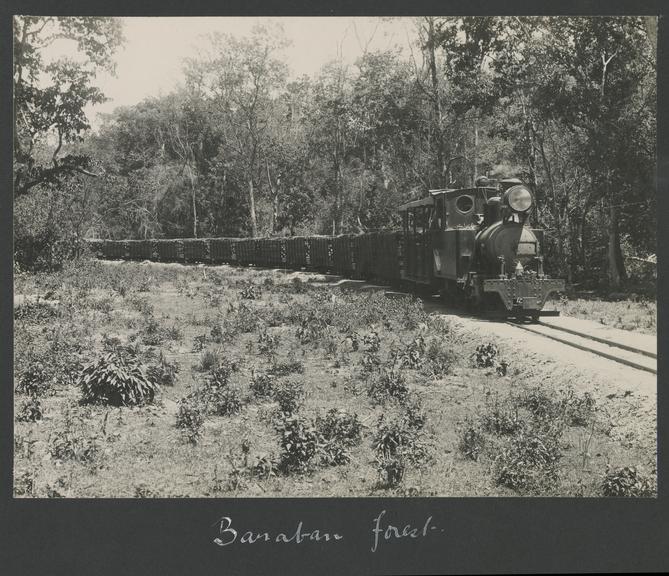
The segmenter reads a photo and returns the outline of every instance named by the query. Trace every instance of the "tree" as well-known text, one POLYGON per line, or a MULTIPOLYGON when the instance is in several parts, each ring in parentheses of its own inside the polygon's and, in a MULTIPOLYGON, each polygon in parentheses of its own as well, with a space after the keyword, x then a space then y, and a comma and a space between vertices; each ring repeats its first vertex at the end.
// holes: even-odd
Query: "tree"
POLYGON ((86 105, 103 102, 105 96, 92 83, 99 69, 113 70, 112 53, 122 43, 121 25, 117 19, 96 17, 54 17, 16 16, 14 20, 14 67, 13 72, 14 106, 14 193, 21 196, 42 183, 60 183, 63 178, 78 173, 90 175, 90 156, 70 153, 62 156, 66 144, 81 141, 82 135, 90 126, 84 112, 86 105), (59 38, 76 42, 82 60, 63 59, 52 62, 44 62, 43 50, 59 38))
POLYGON ((267 138, 267 130, 272 109, 272 98, 283 86, 287 73, 287 68, 284 62, 277 58, 277 53, 287 45, 282 29, 258 25, 253 28, 250 38, 239 39, 229 35, 216 34, 212 35, 212 47, 208 57, 188 62, 186 71, 189 89, 211 103, 211 110, 223 125, 225 143, 219 152, 233 165, 247 187, 250 230, 253 237, 258 235, 258 225, 256 207, 256 194, 264 169, 261 154, 267 138))

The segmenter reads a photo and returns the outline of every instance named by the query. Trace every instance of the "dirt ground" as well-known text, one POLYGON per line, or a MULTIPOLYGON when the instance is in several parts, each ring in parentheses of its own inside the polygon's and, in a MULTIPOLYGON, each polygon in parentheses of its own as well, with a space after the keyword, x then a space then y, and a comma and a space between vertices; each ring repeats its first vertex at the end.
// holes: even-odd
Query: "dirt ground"
POLYGON ((413 298, 386 299, 382 293, 357 293, 329 287, 322 276, 286 274, 278 271, 169 264, 90 262, 54 275, 24 275, 16 279, 15 324, 15 495, 32 497, 373 496, 504 496, 521 495, 600 496, 609 471, 634 469, 650 487, 656 483, 656 378, 505 326, 425 309, 413 298), (143 367, 159 364, 159 358, 179 368, 171 385, 163 385, 155 403, 133 407, 83 403, 79 381, 82 367, 100 358, 111 340, 133 348, 143 367), (210 361, 236 364, 229 385, 239 392, 240 410, 229 415, 206 414, 195 442, 177 422, 184 399, 198 398, 211 378, 210 361), (306 445, 315 445, 314 453, 296 466, 284 439, 287 422, 276 406, 285 386, 304 391, 292 415, 306 445), (359 423, 359 434, 342 450, 329 453, 324 422, 332 409, 359 423), (292 365, 294 372, 273 377, 274 392, 264 397, 253 390, 259 374, 268 374, 279 365, 292 365), (36 362, 43 368, 44 391, 25 392, 26 374, 34 374, 36 362), (43 416, 35 421, 19 421, 27 403, 37 398, 43 416), (389 448, 393 429, 401 439, 399 449, 389 448), (565 407, 578 409, 579 418, 565 418, 565 407), (531 463, 529 472, 523 468, 526 456, 531 463), (510 430, 499 424, 511 419, 510 430))

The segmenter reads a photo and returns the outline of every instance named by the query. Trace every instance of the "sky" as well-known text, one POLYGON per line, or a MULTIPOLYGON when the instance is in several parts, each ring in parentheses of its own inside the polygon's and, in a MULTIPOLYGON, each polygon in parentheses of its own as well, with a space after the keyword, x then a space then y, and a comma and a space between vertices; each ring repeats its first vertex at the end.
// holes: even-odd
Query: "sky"
MULTIPOLYGON (((207 35, 215 31, 241 36, 248 35, 255 23, 273 20, 282 23, 287 37, 292 43, 284 52, 293 77, 304 75, 314 76, 324 64, 337 57, 339 50, 343 60, 351 64, 366 50, 381 50, 396 47, 409 54, 409 38, 415 37, 413 20, 409 18, 298 17, 265 18, 249 17, 148 17, 144 18, 122 18, 126 43, 116 53, 116 78, 105 73, 98 75, 97 84, 110 101, 87 109, 87 114, 93 126, 98 126, 101 119, 96 115, 111 112, 115 107, 135 104, 147 97, 170 93, 183 79, 183 58, 195 56, 199 48, 207 45, 207 35)), ((53 58, 74 48, 65 44, 54 47, 53 58)))

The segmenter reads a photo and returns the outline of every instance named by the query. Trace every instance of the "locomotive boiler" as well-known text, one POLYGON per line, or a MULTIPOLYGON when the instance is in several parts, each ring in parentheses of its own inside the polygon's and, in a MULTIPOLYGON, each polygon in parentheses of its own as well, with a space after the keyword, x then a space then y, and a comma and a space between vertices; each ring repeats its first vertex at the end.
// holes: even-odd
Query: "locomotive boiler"
POLYGON ((476 311, 484 311, 522 318, 531 318, 554 313, 541 310, 550 294, 564 289, 564 280, 551 278, 544 273, 542 248, 543 230, 530 227, 530 217, 535 202, 531 190, 518 179, 504 179, 497 182, 479 177, 474 188, 431 190, 428 197, 405 204, 400 207, 403 221, 403 249, 401 272, 403 281, 440 292, 446 300, 459 301, 476 311))

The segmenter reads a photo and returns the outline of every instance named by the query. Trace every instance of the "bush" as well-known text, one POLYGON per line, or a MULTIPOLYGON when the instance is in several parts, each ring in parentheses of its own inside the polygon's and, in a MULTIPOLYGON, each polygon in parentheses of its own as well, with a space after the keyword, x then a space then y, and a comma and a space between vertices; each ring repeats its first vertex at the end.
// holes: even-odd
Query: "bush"
POLYGON ((373 447, 378 460, 387 460, 393 458, 400 458, 418 464, 427 457, 426 447, 420 440, 419 430, 409 426, 406 418, 394 418, 387 420, 381 415, 377 424, 377 430, 373 440, 373 447))
POLYGON ((220 355, 219 350, 207 349, 201 354, 200 359, 197 365, 196 364, 196 369, 201 372, 206 372, 210 371, 215 368, 219 364, 220 360, 220 355))
POLYGON ((424 371, 430 375, 436 377, 440 377, 449 373, 450 368, 454 361, 454 353, 449 349, 445 348, 443 342, 437 338, 431 338, 427 344, 425 350, 425 358, 424 371))
POLYGON ((241 411, 243 404, 241 391, 237 386, 226 385, 226 386, 209 389, 207 395, 207 410, 209 413, 221 416, 229 416, 237 414, 241 411))
POLYGON ((423 364, 425 349, 425 341, 422 336, 418 336, 400 353, 398 358, 401 366, 411 369, 419 368, 423 364))
POLYGON ((608 470, 601 484, 601 491, 603 496, 610 497, 655 497, 657 494, 657 489, 652 478, 643 474, 640 470, 633 466, 608 470))
POLYGON ((305 369, 303 362, 295 359, 289 359, 282 362, 275 362, 269 369, 267 373, 278 377, 286 376, 292 374, 303 374, 305 369))
POLYGON ((26 394, 33 397, 42 396, 51 389, 52 383, 52 378, 42 362, 36 361, 32 361, 22 373, 20 374, 16 388, 17 392, 26 394))
POLYGON ((368 389, 368 395, 377 402, 383 402, 392 398, 403 402, 407 397, 409 392, 404 375, 400 370, 392 369, 384 370, 377 378, 372 381, 368 389))
POLYGON ((277 335, 273 335, 264 330, 259 332, 258 337, 258 349, 259 353, 271 359, 275 357, 279 344, 279 338, 277 335))
POLYGON ((187 440, 192 444, 196 444, 201 437, 204 423, 204 413, 200 406, 190 397, 186 397, 181 400, 179 404, 176 416, 176 427, 182 430, 187 440))
POLYGON ((71 460, 87 464, 91 464, 97 461, 103 451, 95 438, 84 435, 83 433, 74 431, 68 421, 64 429, 52 433, 49 438, 48 450, 52 458, 62 461, 71 460))
POLYGON ((243 299, 254 300, 260 299, 262 296, 262 287, 252 284, 250 284, 242 289, 239 296, 243 299))
POLYGON ((297 411, 304 395, 303 385, 300 381, 288 380, 286 381, 281 381, 276 384, 273 395, 274 400, 278 402, 281 412, 288 414, 292 414, 297 411))
POLYGON ((16 419, 23 422, 35 422, 41 420, 43 416, 43 411, 41 403, 39 399, 35 397, 33 397, 23 402, 18 412, 16 419))
POLYGON ((143 404, 152 402, 159 389, 158 385, 147 378, 142 367, 135 357, 114 352, 109 352, 84 368, 80 375, 78 383, 82 390, 82 402, 87 403, 99 403, 116 406, 127 406, 143 404))
POLYGON ((379 473, 380 483, 386 487, 393 488, 400 485, 404 477, 406 466, 403 457, 393 456, 388 457, 383 456, 377 459, 377 469, 379 473))
POLYGON ((263 373, 254 373, 251 380, 250 387, 251 392, 258 398, 268 398, 272 396, 274 391, 274 379, 271 374, 263 373))
POLYGON ((319 417, 316 421, 316 426, 320 435, 324 440, 335 442, 343 446, 353 446, 359 444, 361 440, 362 425, 359 420, 357 414, 351 414, 343 410, 333 408, 329 410, 324 418, 319 417))
POLYGON ((458 450, 467 458, 472 460, 477 461, 485 446, 486 442, 486 438, 479 427, 469 421, 461 430, 459 434, 458 450))
POLYGON ((147 375, 150 380, 161 386, 174 386, 176 382, 176 375, 179 371, 179 364, 176 362, 171 362, 165 358, 161 350, 158 364, 150 365, 147 371, 147 375))
POLYGON ((58 310, 51 304, 39 301, 30 301, 28 300, 14 308, 14 319, 23 321, 27 323, 43 323, 48 321, 57 316, 58 316, 58 310))
POLYGON ((297 415, 290 415, 284 414, 281 418, 278 424, 277 429, 280 435, 280 444, 282 449, 281 460, 279 466, 283 471, 288 472, 298 470, 305 470, 317 452, 318 446, 318 435, 311 422, 297 415))
POLYGON ((476 350, 473 355, 474 365, 479 368, 487 368, 495 366, 498 353, 498 349, 496 345, 492 343, 477 346, 476 350))
POLYGON ((558 463, 562 456, 559 441, 559 434, 548 433, 535 429, 521 432, 518 436, 514 437, 510 444, 500 455, 496 462, 496 484, 523 492, 551 492, 557 485, 559 474, 558 463))
POLYGON ((481 417, 481 424, 486 432, 500 436, 517 434, 524 426, 526 422, 519 417, 517 406, 508 407, 500 404, 496 398, 491 402, 488 398, 486 401, 486 408, 481 417))

